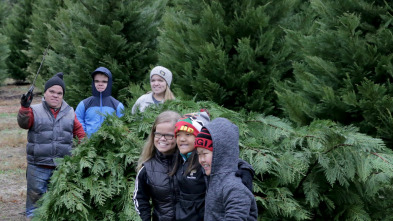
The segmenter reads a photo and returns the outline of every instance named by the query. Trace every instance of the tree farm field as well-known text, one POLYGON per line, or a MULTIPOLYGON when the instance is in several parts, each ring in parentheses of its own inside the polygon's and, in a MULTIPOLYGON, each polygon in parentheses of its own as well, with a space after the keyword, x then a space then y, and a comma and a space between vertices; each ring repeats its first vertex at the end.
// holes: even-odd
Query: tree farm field
MULTIPOLYGON (((27 164, 26 159, 26 153, 25 148, 27 140, 27 130, 21 129, 17 123, 17 115, 20 105, 20 98, 23 93, 26 93, 30 86, 31 85, 16 85, 14 81, 7 79, 0 87, 0 221, 7 220, 11 221, 18 220, 25 220, 24 216, 26 192, 26 173, 25 173, 27 164)), ((34 98, 33 103, 41 102, 40 95, 35 93, 40 92, 36 89, 34 92, 34 98)))

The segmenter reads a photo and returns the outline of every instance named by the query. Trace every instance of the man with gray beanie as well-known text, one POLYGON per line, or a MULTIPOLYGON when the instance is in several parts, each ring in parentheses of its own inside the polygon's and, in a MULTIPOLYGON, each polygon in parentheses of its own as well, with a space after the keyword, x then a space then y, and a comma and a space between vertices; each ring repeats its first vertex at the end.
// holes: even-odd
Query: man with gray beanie
POLYGON ((27 153, 27 166, 26 177, 27 181, 26 206, 26 217, 29 219, 33 217, 36 206, 35 204, 47 190, 47 186, 57 164, 55 159, 70 155, 74 137, 81 139, 86 136, 82 126, 77 119, 73 108, 68 105, 63 99, 65 92, 65 84, 63 80, 63 73, 59 72, 45 83, 44 90, 44 96, 41 103, 30 106, 34 95, 29 96, 23 95, 21 99, 21 107, 18 112, 17 121, 20 127, 24 129, 28 129, 27 141, 28 141, 26 149, 27 153))

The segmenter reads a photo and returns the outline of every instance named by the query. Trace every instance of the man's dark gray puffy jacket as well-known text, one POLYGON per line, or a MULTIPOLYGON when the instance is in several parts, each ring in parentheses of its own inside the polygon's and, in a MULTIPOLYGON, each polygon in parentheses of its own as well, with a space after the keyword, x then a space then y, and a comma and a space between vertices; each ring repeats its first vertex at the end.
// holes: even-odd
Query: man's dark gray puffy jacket
POLYGON ((73 141, 73 133, 75 114, 73 108, 68 105, 64 100, 61 107, 61 108, 56 118, 55 118, 44 100, 42 103, 30 106, 34 113, 34 125, 29 129, 27 138, 28 142, 27 147, 27 160, 29 164, 38 165, 55 166, 54 158, 62 158, 66 155, 70 155, 73 141))

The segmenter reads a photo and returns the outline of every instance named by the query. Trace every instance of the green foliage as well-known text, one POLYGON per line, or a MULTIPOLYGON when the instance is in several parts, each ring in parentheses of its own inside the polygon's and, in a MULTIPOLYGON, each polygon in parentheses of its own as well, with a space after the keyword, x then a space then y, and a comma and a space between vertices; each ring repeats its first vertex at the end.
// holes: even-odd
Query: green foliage
POLYGON ((3 84, 4 80, 9 76, 7 68, 6 61, 8 57, 10 52, 8 42, 9 44, 8 39, 4 34, 4 30, 3 28, 6 22, 6 20, 10 13, 11 6, 9 2, 7 1, 0 1, 0 27, 2 27, 1 31, 0 32, 0 84, 3 84))
POLYGON ((8 38, 5 36, 1 34, 0 35, 0 84, 4 83, 3 82, 8 76, 6 61, 7 57, 8 58, 10 51, 8 47, 8 38))
POLYGON ((360 133, 353 127, 342 127, 330 121, 314 121, 308 126, 292 128, 290 124, 275 117, 264 117, 256 114, 247 119, 249 128, 242 130, 246 136, 241 136, 242 158, 251 163, 255 168, 258 187, 256 194, 263 206, 262 218, 281 220, 286 217, 291 220, 315 219, 320 220, 359 220, 374 220, 389 216, 384 210, 390 207, 381 200, 381 196, 391 203, 391 199, 386 199, 392 192, 391 186, 393 177, 392 152, 385 147, 382 140, 373 138, 360 133))
POLYGON ((88 140, 83 141, 73 152, 73 157, 68 157, 64 158, 62 165, 54 174, 51 181, 51 191, 44 195, 43 199, 43 203, 37 216, 39 220, 136 220, 137 215, 132 205, 133 180, 136 175, 134 169, 139 153, 140 146, 144 140, 138 138, 137 133, 131 133, 125 122, 114 116, 107 118, 100 131, 96 133, 88 140))
POLYGON ((276 107, 273 81, 281 78, 282 73, 286 71, 289 63, 285 59, 288 52, 282 48, 281 40, 283 33, 278 25, 294 12, 299 4, 297 0, 275 1, 214 1, 206 1, 190 0, 188 1, 173 1, 163 19, 164 23, 159 40, 159 47, 161 54, 159 58, 159 63, 171 69, 175 73, 174 81, 176 86, 180 87, 181 91, 197 100, 210 100, 231 109, 238 110, 244 109, 269 113, 276 107))
MULTIPOLYGON (((156 43, 157 30, 166 2, 161 0, 151 1, 129 1, 97 0, 79 1, 67 0, 59 7, 53 22, 47 24, 47 38, 51 48, 45 62, 50 74, 47 78, 60 71, 65 73, 64 77, 67 87, 65 98, 70 105, 75 106, 83 99, 91 95, 91 72, 101 66, 107 67, 112 72, 113 78, 112 97, 125 97, 120 95, 131 82, 138 82, 145 78, 152 65, 156 63, 156 43)), ((32 52, 33 57, 43 50, 45 44, 41 43, 38 47, 32 47, 39 52, 32 52)), ((38 14, 43 10, 37 10, 38 14)), ((38 19, 37 23, 43 22, 38 19)), ((123 98, 122 102, 127 101, 123 98)))
POLYGON ((9 55, 6 59, 7 68, 9 73, 9 76, 16 80, 23 81, 27 78, 28 75, 26 71, 26 68, 29 62, 30 62, 27 56, 23 53, 28 47, 26 40, 31 27, 30 18, 32 11, 32 4, 33 0, 23 0, 19 1, 13 5, 11 14, 8 17, 3 32, 9 39, 8 43, 8 47, 10 51, 9 55))
POLYGON ((0 82, 8 73, 17 80, 25 80, 35 74, 46 46, 51 46, 36 86, 43 88, 44 82, 57 72, 64 71, 67 88, 65 100, 73 106, 91 94, 91 72, 101 65, 111 69, 114 78, 113 95, 129 107, 150 88, 146 80, 150 69, 157 63, 171 69, 174 74, 173 89, 178 100, 167 102, 159 107, 151 106, 143 113, 131 115, 130 107, 126 109, 127 114, 120 119, 110 116, 97 133, 77 146, 72 157, 66 157, 53 175, 49 191, 41 201, 36 220, 139 220, 132 201, 136 162, 155 117, 163 110, 175 110, 181 113, 195 112, 201 108, 208 108, 212 119, 219 117, 229 118, 239 126, 241 157, 252 164, 255 170, 254 190, 259 209, 259 220, 393 220, 392 151, 386 148, 384 142, 391 148, 393 140, 392 60, 393 36, 392 32, 393 8, 391 1, 351 0, 313 0, 309 1, 291 0, 268 1, 264 0, 206 1, 188 0, 122 1, 104 0, 64 1, 25 0, 14 3, 12 11, 10 1, 0 1, 0 24, 3 28, 0 35, 0 82), (277 118, 284 116, 290 120, 277 118))
MULTIPOLYGON (((48 192, 43 197, 36 215, 37 220, 139 220, 133 207, 132 196, 136 173, 135 168, 144 142, 157 115, 164 110, 174 110, 183 114, 197 111, 202 108, 207 108, 211 114, 211 118, 226 117, 239 126, 241 158, 251 163, 256 173, 254 180, 254 192, 258 205, 259 219, 266 220, 379 220, 383 218, 392 218, 392 205, 393 152, 385 147, 382 141, 358 132, 357 128, 350 126, 341 126, 329 120, 315 120, 309 126, 295 127, 288 121, 272 116, 267 116, 253 112, 235 112, 211 102, 202 102, 173 100, 157 107, 152 106, 142 113, 131 115, 131 108, 126 109, 126 114, 120 119, 113 115, 107 118, 100 130, 89 139, 85 140, 74 149, 73 156, 64 158, 52 177, 48 192)), ((137 90, 134 85, 131 90, 137 90)))
POLYGON ((126 101, 125 105, 129 107, 132 107, 139 97, 148 92, 151 91, 150 81, 149 81, 147 79, 141 85, 133 83, 129 84, 128 87, 123 90, 125 91, 119 99, 125 99, 126 101), (127 99, 127 97, 131 97, 131 99, 127 99))
MULTIPOLYGON (((31 79, 35 76, 41 63, 42 59, 45 49, 50 47, 48 37, 48 27, 56 25, 54 19, 57 13, 60 9, 64 7, 64 1, 60 0, 54 0, 50 1, 42 0, 36 0, 33 5, 31 19, 31 32, 28 36, 28 41, 29 47, 27 51, 25 51, 26 56, 32 61, 28 64, 27 72, 31 74, 27 77, 31 79)), ((55 74, 48 71, 48 66, 45 61, 44 61, 37 79, 37 85, 44 85, 45 82, 55 74)))
POLYGON ((298 16, 300 21, 306 20, 313 21, 312 25, 306 25, 306 28, 295 29, 300 26, 296 23, 287 26, 286 33, 286 43, 292 48, 294 60, 293 65, 293 79, 278 84, 276 88, 280 104, 287 116, 300 125, 307 125, 315 119, 329 119, 347 125, 353 124, 360 128, 361 132, 384 139, 390 146, 393 139, 392 122, 393 101, 392 92, 393 66, 391 49, 393 46, 392 5, 391 1, 343 1, 333 0, 325 1, 313 0, 298 16))
POLYGON ((12 8, 12 4, 8 1, 1 1, 0 4, 0 24, 2 28, 6 22, 6 20, 10 14, 11 8, 12 8))

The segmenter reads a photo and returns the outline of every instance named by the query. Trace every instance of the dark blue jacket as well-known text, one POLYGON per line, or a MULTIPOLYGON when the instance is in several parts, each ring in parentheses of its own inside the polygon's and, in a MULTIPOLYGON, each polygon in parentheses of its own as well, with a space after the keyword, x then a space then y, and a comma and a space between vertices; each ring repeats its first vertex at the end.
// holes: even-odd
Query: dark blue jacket
POLYGON ((86 133, 89 137, 99 129, 105 118, 105 115, 115 112, 118 117, 123 116, 124 105, 120 102, 111 96, 112 82, 112 74, 107 68, 103 67, 99 67, 91 74, 93 79, 92 82, 92 90, 93 96, 85 99, 79 103, 77 107, 75 112, 78 119, 86 133), (102 92, 97 92, 94 82, 94 75, 98 73, 102 73, 108 77, 108 81, 107 88, 102 92))

